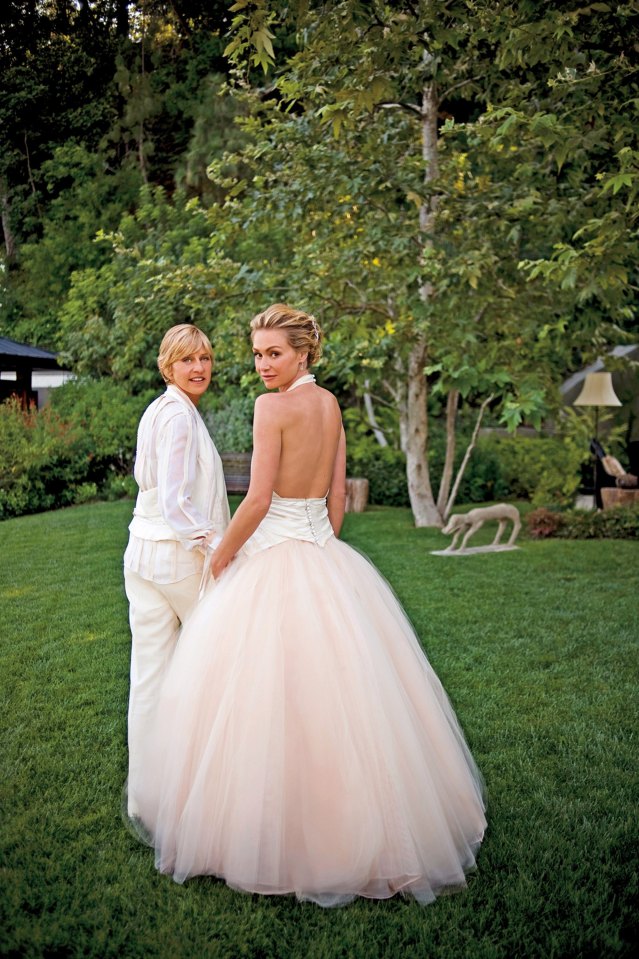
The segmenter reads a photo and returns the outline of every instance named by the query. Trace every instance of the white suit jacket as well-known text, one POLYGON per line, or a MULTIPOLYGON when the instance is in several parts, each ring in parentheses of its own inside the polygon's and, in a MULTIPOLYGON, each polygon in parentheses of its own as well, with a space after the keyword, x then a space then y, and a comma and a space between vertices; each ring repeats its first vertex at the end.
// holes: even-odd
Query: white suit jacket
POLYGON ((139 490, 130 531, 129 541, 123 564, 144 578, 160 583, 175 582, 202 571, 204 553, 201 537, 222 537, 230 517, 221 459, 195 406, 179 388, 169 384, 166 392, 147 407, 139 423, 134 474, 139 490))

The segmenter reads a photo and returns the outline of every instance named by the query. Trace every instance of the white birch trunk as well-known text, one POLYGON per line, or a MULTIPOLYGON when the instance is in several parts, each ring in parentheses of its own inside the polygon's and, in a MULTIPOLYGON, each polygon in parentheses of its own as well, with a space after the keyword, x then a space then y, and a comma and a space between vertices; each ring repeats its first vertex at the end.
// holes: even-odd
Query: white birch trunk
MULTIPOLYGON (((433 496, 427 456, 428 440, 427 380, 424 371, 427 354, 427 344, 420 339, 412 349, 409 360, 407 391, 407 436, 406 447, 408 492, 416 527, 441 527, 444 522, 433 496)), ((438 99, 434 83, 427 83, 423 88, 421 128, 424 169, 424 183, 427 185, 438 176, 437 133, 437 121, 438 99)), ((429 238, 434 225, 435 201, 430 197, 422 203, 420 210, 420 227, 423 237, 423 248, 427 249, 431 242, 429 238)), ((434 289, 428 280, 423 280, 420 289, 420 295, 425 304, 429 304, 434 289)), ((424 65, 427 70, 430 60, 430 54, 424 50, 424 65)))
POLYGON ((369 391, 369 381, 365 381, 365 390, 363 397, 366 414, 376 440, 381 447, 388 447, 388 442, 384 433, 380 428, 376 418, 371 395, 369 391))

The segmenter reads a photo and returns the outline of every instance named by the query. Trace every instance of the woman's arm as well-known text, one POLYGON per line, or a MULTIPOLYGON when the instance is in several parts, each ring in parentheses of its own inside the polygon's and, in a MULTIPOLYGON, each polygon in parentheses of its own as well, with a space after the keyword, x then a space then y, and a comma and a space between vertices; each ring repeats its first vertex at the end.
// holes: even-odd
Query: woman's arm
POLYGON ((346 494, 346 443, 344 430, 342 426, 327 501, 329 520, 333 529, 335 536, 339 536, 344 518, 346 494))
POLYGON ((282 442, 282 426, 279 419, 276 397, 265 394, 257 399, 255 405, 253 435, 253 449, 250 484, 246 496, 236 511, 224 535, 211 560, 211 570, 213 577, 217 578, 256 529, 268 511, 271 501, 276 478, 279 466, 282 442))

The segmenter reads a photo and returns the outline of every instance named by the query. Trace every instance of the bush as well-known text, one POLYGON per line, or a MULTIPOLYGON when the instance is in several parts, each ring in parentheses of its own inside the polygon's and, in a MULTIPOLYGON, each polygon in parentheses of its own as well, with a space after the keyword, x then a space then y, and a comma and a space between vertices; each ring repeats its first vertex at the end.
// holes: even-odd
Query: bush
POLYGON ((526 518, 529 535, 534 538, 554 537, 572 539, 639 539, 639 506, 627 506, 601 511, 568 510, 563 513, 542 508, 531 512, 526 518))
POLYGON ((11 399, 0 405, 0 518, 36 512, 87 501, 103 496, 110 499, 133 494, 135 486, 131 475, 139 417, 153 395, 131 396, 124 387, 107 380, 68 383, 52 392, 51 404, 39 410, 34 407, 24 411, 17 399, 11 399))
POLYGON ((352 477, 363 477, 369 480, 369 501, 372 505, 409 506, 405 456, 401 452, 389 447, 381 447, 373 440, 374 445, 364 453, 360 450, 359 455, 347 455, 347 476, 352 477))
POLYGON ((551 510, 542 507, 533 511, 526 516, 526 523, 528 528, 528 532, 531 537, 536 539, 553 537, 558 535, 559 531, 565 522, 563 514, 555 510, 551 510))
POLYGON ((120 476, 130 475, 132 470, 136 443, 137 426, 144 409, 158 393, 151 391, 132 396, 127 387, 109 379, 72 381, 53 391, 51 395, 51 408, 71 426, 81 433, 88 462, 87 479, 96 484, 99 490, 110 481, 113 475, 120 476))
POLYGON ((473 454, 475 461, 471 469, 475 472, 478 464, 487 459, 495 479, 494 489, 499 488, 499 492, 486 490, 485 499, 509 497, 517 499, 526 499, 539 506, 552 502, 566 507, 573 501, 580 484, 580 466, 588 452, 587 444, 582 448, 559 437, 524 437, 515 435, 511 437, 495 436, 481 437, 473 454))
POLYGON ((107 478, 100 489, 100 497, 108 501, 113 501, 126 498, 135 498, 138 492, 138 488, 132 473, 121 475, 113 471, 107 478))
POLYGON ((82 483, 75 488, 74 504, 78 505, 98 499, 98 492, 96 484, 92 482, 82 483))
POLYGON ((538 507, 552 503, 567 508, 573 501, 581 482, 581 465, 589 457, 588 442, 581 443, 568 436, 544 436, 534 437, 489 435, 480 438, 468 464, 458 497, 459 502, 480 502, 507 498, 528 500, 538 507))
POLYGON ((88 462, 81 433, 63 420, 56 412, 48 407, 40 411, 33 407, 23 411, 19 400, 12 398, 0 404, 0 518, 41 511, 74 503, 76 487, 86 479, 88 462))
POLYGON ((204 397, 200 405, 200 412, 217 448, 218 452, 250 452, 252 448, 252 430, 254 399, 253 395, 225 393, 220 396, 208 394, 204 397))
POLYGON ((597 511, 588 511, 574 510, 568 511, 565 517, 565 522, 558 534, 561 538, 582 539, 639 539, 639 507, 631 506, 629 507, 615 507, 609 510, 597 511))

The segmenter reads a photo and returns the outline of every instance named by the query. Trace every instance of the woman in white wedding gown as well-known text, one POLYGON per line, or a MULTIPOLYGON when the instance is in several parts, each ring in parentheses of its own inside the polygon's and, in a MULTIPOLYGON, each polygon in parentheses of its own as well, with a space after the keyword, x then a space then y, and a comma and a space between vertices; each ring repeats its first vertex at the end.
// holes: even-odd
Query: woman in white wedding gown
POLYGON ((278 303, 255 317, 251 325, 256 369, 270 391, 256 400, 251 485, 212 559, 214 581, 185 625, 163 687, 139 797, 140 820, 156 852, 156 866, 180 883, 192 875, 222 876, 232 888, 262 894, 294 894, 301 899, 334 906, 359 896, 385 898, 400 892, 427 903, 440 891, 462 886, 485 830, 482 782, 446 695, 393 592, 369 561, 337 538, 343 520, 345 492, 345 444, 339 408, 332 394, 318 386, 307 370, 320 354, 321 333, 314 317, 278 303))

